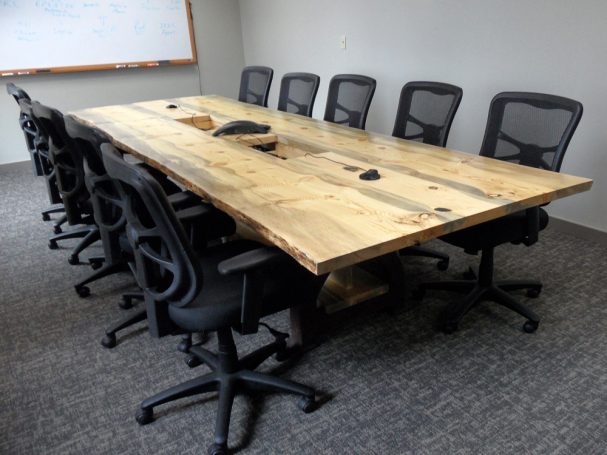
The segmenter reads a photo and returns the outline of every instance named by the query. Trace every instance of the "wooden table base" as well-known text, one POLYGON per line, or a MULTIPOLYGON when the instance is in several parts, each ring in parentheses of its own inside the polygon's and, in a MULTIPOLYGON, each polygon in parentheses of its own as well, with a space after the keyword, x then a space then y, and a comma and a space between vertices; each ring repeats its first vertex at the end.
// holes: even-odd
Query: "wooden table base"
POLYGON ((388 283, 360 267, 356 266, 352 266, 331 273, 319 296, 318 303, 321 308, 328 314, 330 314, 378 296, 385 294, 389 291, 388 283))

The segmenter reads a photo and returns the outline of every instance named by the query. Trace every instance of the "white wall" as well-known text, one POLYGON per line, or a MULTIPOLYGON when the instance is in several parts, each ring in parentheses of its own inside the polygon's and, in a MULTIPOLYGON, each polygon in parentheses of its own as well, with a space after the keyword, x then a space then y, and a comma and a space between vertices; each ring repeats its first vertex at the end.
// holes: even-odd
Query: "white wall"
POLYGON ((239 5, 237 0, 191 0, 198 56, 204 94, 216 94, 236 98, 238 94, 241 72, 244 65, 244 57, 239 5))
MULTIPOLYGON (((18 123, 18 106, 4 91, 4 83, 13 82, 27 91, 32 98, 66 112, 71 110, 102 105, 117 104, 160 98, 195 95, 200 93, 197 65, 189 65, 160 68, 140 69, 26 76, 0 79, 0 140, 0 164, 30 159, 18 123)), ((192 11, 203 92, 209 94, 213 93, 236 97, 240 80, 240 74, 244 61, 238 0, 192 0, 192 11)))
POLYGON ((464 97, 451 131, 449 147, 478 154, 491 97, 500 91, 513 90, 546 92, 574 98, 584 103, 585 112, 565 158, 562 171, 595 179, 592 191, 550 204, 550 214, 607 232, 607 213, 603 199, 607 193, 607 61, 605 50, 607 43, 607 2, 600 0, 389 0, 240 0, 243 41, 246 65, 259 64, 274 67, 275 75, 269 106, 276 106, 280 79, 285 72, 306 71, 320 74, 321 80, 314 116, 321 118, 324 110, 328 80, 336 73, 361 73, 377 78, 378 85, 367 123, 367 129, 389 134, 392 128, 400 89, 405 82, 412 80, 434 80, 452 83, 464 88, 464 97), (344 33, 347 37, 347 50, 339 50, 338 37, 344 33))

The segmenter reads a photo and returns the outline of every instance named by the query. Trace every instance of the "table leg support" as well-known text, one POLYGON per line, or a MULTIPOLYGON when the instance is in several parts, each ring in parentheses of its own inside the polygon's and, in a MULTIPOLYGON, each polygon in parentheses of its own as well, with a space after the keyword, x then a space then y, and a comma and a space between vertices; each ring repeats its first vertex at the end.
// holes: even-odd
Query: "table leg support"
POLYGON ((288 350, 296 350, 308 345, 313 344, 317 330, 318 319, 321 317, 320 313, 316 307, 312 305, 301 305, 303 306, 293 307, 290 310, 290 336, 288 342, 288 350))
POLYGON ((404 270, 400 256, 397 251, 380 257, 377 260, 380 265, 381 269, 389 284, 389 291, 387 295, 389 303, 389 307, 394 310, 397 310, 406 305, 406 282, 404 270))

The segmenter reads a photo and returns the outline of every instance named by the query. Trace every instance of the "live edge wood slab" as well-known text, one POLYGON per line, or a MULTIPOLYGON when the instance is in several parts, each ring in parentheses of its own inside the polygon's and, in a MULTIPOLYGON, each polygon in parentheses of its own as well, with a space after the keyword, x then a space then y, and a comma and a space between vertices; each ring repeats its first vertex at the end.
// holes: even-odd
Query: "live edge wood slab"
POLYGON ((242 103, 218 95, 162 100, 81 110, 71 114, 80 121, 103 130, 117 146, 162 171, 229 214, 289 254, 314 274, 324 274, 413 245, 420 244, 447 233, 590 189, 592 180, 526 167, 497 160, 353 129, 317 120, 242 103), (223 124, 235 119, 247 119, 272 125, 267 135, 243 135, 232 137, 212 137, 212 131, 223 124), (381 179, 373 181, 359 180, 359 173, 368 168, 378 169, 381 179), (250 146, 270 143, 275 149, 271 154, 260 152, 250 146), (345 165, 361 168, 354 172, 343 169, 345 165), (176 104, 178 108, 168 109, 168 104, 176 104))

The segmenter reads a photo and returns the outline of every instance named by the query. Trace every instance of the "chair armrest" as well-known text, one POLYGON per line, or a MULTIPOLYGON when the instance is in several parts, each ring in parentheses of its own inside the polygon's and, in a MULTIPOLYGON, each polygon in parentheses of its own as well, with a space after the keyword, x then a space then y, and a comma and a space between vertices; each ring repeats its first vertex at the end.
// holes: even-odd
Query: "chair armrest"
POLYGON ((193 206, 198 205, 202 202, 201 198, 194 194, 188 191, 181 191, 166 196, 174 210, 179 210, 193 206))
POLYGON ((198 204, 198 205, 175 211, 176 216, 182 223, 187 222, 206 216, 210 214, 215 210, 212 206, 204 204, 198 204))
POLYGON ((264 285, 267 277, 264 273, 268 267, 274 267, 282 263, 286 263, 293 260, 288 255, 276 247, 264 247, 246 252, 232 258, 222 261, 218 266, 218 271, 224 275, 238 273, 244 273, 243 280, 243 287, 241 309, 241 318, 239 331, 243 334, 251 334, 257 332, 263 303, 264 285))
POLYGON ((263 269, 267 267, 276 265, 282 262, 289 262, 293 259, 277 247, 262 247, 238 255, 229 259, 223 261, 218 264, 218 270, 220 274, 225 275, 236 273, 245 273, 263 269))
POLYGON ((171 180, 166 174, 159 170, 144 162, 136 164, 141 167, 142 167, 159 183, 166 194, 168 196, 182 191, 181 187, 171 180))

